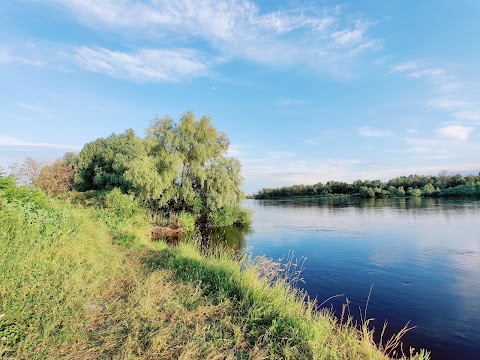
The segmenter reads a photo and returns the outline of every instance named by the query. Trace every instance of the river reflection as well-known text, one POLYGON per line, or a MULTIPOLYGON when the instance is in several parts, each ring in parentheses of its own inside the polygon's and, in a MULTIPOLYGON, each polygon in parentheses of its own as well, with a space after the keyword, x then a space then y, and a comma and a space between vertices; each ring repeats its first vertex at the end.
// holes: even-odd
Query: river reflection
POLYGON ((210 245, 215 245, 220 244, 225 245, 232 249, 238 253, 245 250, 247 246, 247 236, 253 234, 253 228, 250 226, 246 227, 224 227, 212 232, 208 232, 203 235, 203 238, 206 238, 210 245))
MULTIPOLYGON (((249 246, 254 255, 263 254, 278 259, 293 250, 296 257, 307 257, 303 275, 307 292, 322 301, 335 294, 344 293, 352 303, 350 308, 364 307, 372 283, 374 287, 368 309, 368 316, 376 319, 376 327, 382 327, 384 319, 388 319, 390 331, 398 330, 408 321, 418 327, 404 338, 406 343, 416 348, 425 347, 433 351, 433 359, 475 358, 480 348, 480 239, 478 228, 480 221, 480 201, 409 198, 360 200, 339 197, 326 199, 271 201, 246 200, 245 205, 254 211, 252 230, 225 229, 211 237, 239 251, 249 246)), ((327 304, 338 311, 343 300, 335 299, 327 304)))

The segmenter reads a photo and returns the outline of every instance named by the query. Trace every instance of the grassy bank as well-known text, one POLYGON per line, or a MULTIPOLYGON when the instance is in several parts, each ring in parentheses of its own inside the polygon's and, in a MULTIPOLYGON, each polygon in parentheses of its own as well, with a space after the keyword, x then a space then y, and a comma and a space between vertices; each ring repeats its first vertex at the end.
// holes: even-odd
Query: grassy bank
MULTIPOLYGON (((53 358, 92 359, 96 358, 143 359, 157 358, 210 359, 239 358, 385 359, 389 358, 372 341, 372 334, 365 327, 357 329, 346 323, 341 324, 326 311, 314 311, 314 305, 304 305, 302 295, 293 290, 285 277, 279 276, 280 264, 265 259, 235 258, 225 250, 203 250, 193 242, 170 247, 161 242, 150 242, 149 225, 137 216, 125 217, 122 213, 71 205, 54 201, 33 190, 24 189, 20 191, 4 186, 0 194, 0 355, 5 358, 53 358)), ((423 353, 417 359, 427 359, 427 355, 423 353)))

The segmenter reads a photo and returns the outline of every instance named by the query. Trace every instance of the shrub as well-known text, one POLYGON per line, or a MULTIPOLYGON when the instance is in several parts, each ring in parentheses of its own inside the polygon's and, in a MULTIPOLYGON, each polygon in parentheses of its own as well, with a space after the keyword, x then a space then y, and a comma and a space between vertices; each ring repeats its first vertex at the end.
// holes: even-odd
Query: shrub
POLYGON ((361 186, 359 190, 359 195, 364 198, 374 198, 375 196, 375 190, 371 188, 365 186, 361 186))
POLYGON ((435 194, 435 187, 431 184, 429 183, 424 186, 423 186, 421 190, 423 195, 427 196, 431 196, 434 192, 435 194))
POLYGON ((420 197, 422 194, 421 190, 416 188, 408 188, 407 192, 410 196, 415 197, 420 197))
POLYGON ((190 213, 183 211, 179 213, 178 219, 179 223, 182 228, 187 232, 193 232, 195 229, 195 216, 190 213))
POLYGON ((465 185, 461 185, 442 190, 440 191, 438 195, 444 197, 480 197, 480 182, 476 182, 478 183, 470 183, 465 185))
POLYGON ((141 210, 135 200, 133 195, 124 194, 119 188, 115 188, 103 196, 104 207, 107 209, 113 210, 118 216, 123 217, 129 217, 134 216, 141 210))
POLYGON ((209 221, 212 227, 219 227, 235 225, 242 225, 250 223, 251 219, 251 211, 242 208, 238 206, 225 206, 225 207, 209 214, 209 221))
POLYGON ((33 179, 32 184, 50 196, 64 193, 73 189, 74 185, 74 178, 75 170, 72 166, 63 161, 56 161, 53 163, 44 165, 37 177, 33 179))
POLYGON ((0 176, 0 197, 4 198, 9 202, 18 202, 22 204, 28 203, 34 208, 40 208, 48 206, 49 200, 42 192, 34 188, 26 186, 16 186, 16 177, 12 175, 6 176, 0 176))

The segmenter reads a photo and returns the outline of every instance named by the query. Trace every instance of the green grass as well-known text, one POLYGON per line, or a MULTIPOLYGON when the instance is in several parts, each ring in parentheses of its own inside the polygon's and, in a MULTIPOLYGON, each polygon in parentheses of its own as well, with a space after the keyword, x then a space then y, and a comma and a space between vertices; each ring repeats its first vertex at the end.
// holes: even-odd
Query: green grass
MULTIPOLYGON (((40 200, 27 196, 17 201, 0 189, 0 354, 1 358, 142 359, 161 358, 208 359, 385 359, 389 358, 372 342, 372 334, 366 325, 357 330, 348 320, 341 323, 326 310, 317 311, 312 303, 305 305, 304 295, 293 289, 286 277, 279 275, 279 264, 265 259, 237 258, 224 249, 202 250, 196 242, 180 243, 176 248, 148 240, 149 226, 137 217, 126 218, 114 211, 62 204, 35 194, 40 200)), ((415 358, 427 359, 429 355, 423 352, 415 358)))

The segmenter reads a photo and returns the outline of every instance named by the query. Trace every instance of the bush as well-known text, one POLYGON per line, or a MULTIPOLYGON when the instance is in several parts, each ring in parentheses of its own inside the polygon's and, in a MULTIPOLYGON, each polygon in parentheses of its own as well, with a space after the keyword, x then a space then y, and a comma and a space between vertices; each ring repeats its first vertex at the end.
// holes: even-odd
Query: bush
POLYGON ((47 164, 43 166, 37 177, 31 183, 50 196, 68 192, 72 190, 74 186, 74 178, 75 170, 72 166, 63 161, 57 161, 52 164, 47 164))
POLYGON ((251 211, 242 208, 238 206, 225 206, 225 207, 209 214, 209 221, 212 227, 219 227, 235 225, 243 225, 251 223, 251 211))
POLYGON ((365 186, 361 186, 359 190, 359 195, 364 198, 375 198, 375 190, 371 188, 365 186))
POLYGON ((100 197, 101 199, 102 209, 97 210, 98 217, 107 224, 110 229, 116 231, 121 228, 142 222, 145 216, 145 210, 140 207, 132 195, 122 193, 118 187, 100 197))
POLYGON ((193 232, 195 229, 195 216, 190 213, 184 211, 180 212, 180 213, 178 217, 178 221, 181 227, 187 232, 193 232))
POLYGON ((103 196, 104 207, 107 209, 113 210, 117 215, 125 217, 137 215, 139 208, 134 198, 134 196, 122 193, 119 188, 115 188, 103 196))
POLYGON ((422 194, 421 190, 416 188, 408 188, 407 192, 410 196, 415 197, 420 197, 422 194))
POLYGON ((26 186, 17 186, 15 177, 11 175, 7 176, 0 176, 0 197, 5 198, 7 202, 18 202, 22 204, 29 203, 32 207, 37 208, 42 208, 48 206, 49 200, 42 192, 34 188, 26 186))
POLYGON ((422 195, 426 196, 430 196, 434 194, 435 192, 435 187, 431 184, 429 183, 422 187, 421 192, 422 190, 422 195))
POLYGON ((470 183, 465 185, 461 185, 454 187, 446 189, 440 191, 438 195, 444 197, 480 197, 480 182, 474 183, 476 184, 470 183))

